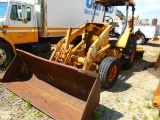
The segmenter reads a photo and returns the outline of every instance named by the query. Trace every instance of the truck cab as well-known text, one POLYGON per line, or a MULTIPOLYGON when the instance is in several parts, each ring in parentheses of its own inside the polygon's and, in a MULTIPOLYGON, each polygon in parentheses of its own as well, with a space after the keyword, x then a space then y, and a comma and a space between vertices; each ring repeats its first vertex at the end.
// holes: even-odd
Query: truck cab
MULTIPOLYGON (((14 44, 20 44, 24 43, 37 42, 38 40, 37 33, 36 35, 37 25, 36 15, 35 13, 34 4, 28 3, 26 2, 14 1, 11 0, 9 1, 0 2, 0 11, 4 11, 2 12, 0 12, 0 23, 1 33, 8 37, 8 42, 14 44), (10 40, 11 39, 13 40, 10 40)), ((0 37, 2 37, 1 35, 0 37)))
POLYGON ((138 24, 141 25, 149 25, 149 19, 144 19, 146 18, 138 20, 138 24))
POLYGON ((141 35, 139 35, 139 39, 137 40, 137 44, 142 45, 146 43, 151 39, 156 39, 157 35, 157 25, 155 25, 149 24, 149 19, 147 18, 138 18, 140 19, 136 19, 134 23, 135 23, 134 32, 141 32, 141 35))
POLYGON ((37 20, 35 11, 34 4, 33 4, 26 2, 11 0, 1 0, 0 3, 0 67, 5 64, 7 64, 6 61, 10 62, 13 57, 15 52, 15 45, 27 43, 33 43, 38 41, 38 33, 37 20))

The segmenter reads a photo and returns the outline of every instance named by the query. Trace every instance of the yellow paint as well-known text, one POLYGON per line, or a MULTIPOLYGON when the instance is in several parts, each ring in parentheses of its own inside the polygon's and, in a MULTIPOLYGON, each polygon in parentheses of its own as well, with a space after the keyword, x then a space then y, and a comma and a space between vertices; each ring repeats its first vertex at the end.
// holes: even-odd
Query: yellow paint
POLYGON ((115 57, 118 59, 120 54, 120 51, 115 49, 109 49, 109 50, 106 54, 106 56, 110 56, 115 57))
POLYGON ((38 37, 36 40, 35 38, 35 34, 38 34, 38 31, 37 33, 30 31, 32 32, 11 32, 10 34, 10 38, 11 38, 13 43, 16 44, 29 43, 34 42, 38 42, 38 37))
POLYGON ((129 37, 131 28, 128 28, 128 30, 126 30, 119 40, 116 45, 118 47, 125 48, 129 37))
POLYGON ((65 32, 47 32, 48 35, 66 35, 67 31, 65 32))
POLYGON ((6 34, 0 33, 0 38, 4 39, 5 40, 12 46, 14 52, 15 54, 15 48, 14 44, 10 38, 9 39, 8 34, 4 35, 6 34))

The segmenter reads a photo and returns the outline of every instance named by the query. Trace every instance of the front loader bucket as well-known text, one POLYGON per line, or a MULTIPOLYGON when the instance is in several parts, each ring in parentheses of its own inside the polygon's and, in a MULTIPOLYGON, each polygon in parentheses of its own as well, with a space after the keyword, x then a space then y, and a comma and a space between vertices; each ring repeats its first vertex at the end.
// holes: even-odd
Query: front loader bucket
POLYGON ((93 72, 80 70, 76 68, 66 65, 51 61, 38 57, 26 52, 20 50, 16 50, 17 54, 8 68, 1 82, 4 86, 18 95, 27 100, 33 105, 50 116, 55 119, 62 120, 89 120, 93 113, 97 108, 99 104, 100 94, 100 84, 99 75, 93 72))

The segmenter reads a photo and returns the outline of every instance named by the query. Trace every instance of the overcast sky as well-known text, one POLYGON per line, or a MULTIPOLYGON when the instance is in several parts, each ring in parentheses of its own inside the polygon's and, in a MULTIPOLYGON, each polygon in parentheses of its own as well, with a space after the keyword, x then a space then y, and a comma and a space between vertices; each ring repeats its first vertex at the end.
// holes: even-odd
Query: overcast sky
MULTIPOLYGON (((158 20, 158 24, 160 24, 160 0, 134 0, 134 1, 136 4, 135 8, 136 8, 135 12, 135 16, 138 15, 139 15, 140 18, 148 18, 150 19, 150 23, 152 23, 152 19, 155 18, 159 19, 158 20)), ((118 10, 121 10, 124 14, 125 16, 124 9, 118 7, 118 10)), ((131 12, 131 9, 130 10, 131 12)))

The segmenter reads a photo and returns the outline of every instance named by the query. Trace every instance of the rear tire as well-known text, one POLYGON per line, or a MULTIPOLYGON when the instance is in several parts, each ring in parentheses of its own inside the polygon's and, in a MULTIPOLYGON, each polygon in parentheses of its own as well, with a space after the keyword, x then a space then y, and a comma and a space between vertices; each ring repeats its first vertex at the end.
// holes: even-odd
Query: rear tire
POLYGON ((133 64, 135 56, 136 50, 136 41, 134 40, 128 40, 128 42, 125 49, 123 50, 122 55, 124 56, 124 60, 122 61, 124 61, 122 65, 121 66, 122 69, 127 70, 131 68, 133 64))
POLYGON ((101 86, 108 89, 109 88, 110 88, 114 85, 117 80, 119 75, 120 65, 119 60, 113 57, 106 57, 101 63, 100 65, 99 72, 101 82, 101 86))
POLYGON ((9 65, 13 58, 13 53, 10 48, 9 45, 6 44, 0 41, 0 69, 1 69, 5 70, 8 66, 9 65))

